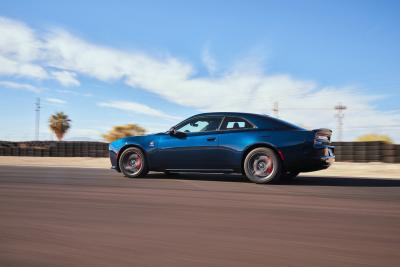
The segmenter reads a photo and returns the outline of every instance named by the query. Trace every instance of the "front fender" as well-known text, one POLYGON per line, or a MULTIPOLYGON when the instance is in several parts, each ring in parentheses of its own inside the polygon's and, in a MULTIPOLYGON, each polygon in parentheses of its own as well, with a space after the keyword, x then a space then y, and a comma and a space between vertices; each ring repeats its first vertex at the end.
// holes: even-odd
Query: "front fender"
POLYGON ((147 136, 134 136, 130 137, 122 138, 110 143, 109 148, 110 158, 113 169, 120 171, 118 162, 121 154, 126 149, 130 147, 136 147, 141 149, 146 159, 147 164, 151 167, 151 163, 148 159, 148 154, 156 148, 157 141, 157 137, 153 135, 147 136))

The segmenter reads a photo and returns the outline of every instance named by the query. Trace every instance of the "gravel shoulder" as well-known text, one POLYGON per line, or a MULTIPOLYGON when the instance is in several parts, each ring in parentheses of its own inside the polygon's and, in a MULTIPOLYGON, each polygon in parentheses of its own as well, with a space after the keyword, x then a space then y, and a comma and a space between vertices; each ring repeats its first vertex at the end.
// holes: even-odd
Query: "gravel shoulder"
POLYGON ((80 157, 28 157, 6 156, 0 156, 0 165, 23 166, 32 166, 55 167, 67 167, 90 168, 109 168, 111 167, 109 158, 80 157))
MULTIPOLYGON (((365 163, 335 162, 329 169, 315 172, 306 173, 302 174, 305 176, 334 177, 339 176, 344 177, 383 178, 387 178, 400 179, 400 164, 394 164, 377 162, 365 163)), ((0 158, 0 165, 17 166, 34 166, 57 167, 67 167, 90 168, 103 168, 110 169, 110 163, 108 158, 73 157, 24 157, 2 156, 0 158)))

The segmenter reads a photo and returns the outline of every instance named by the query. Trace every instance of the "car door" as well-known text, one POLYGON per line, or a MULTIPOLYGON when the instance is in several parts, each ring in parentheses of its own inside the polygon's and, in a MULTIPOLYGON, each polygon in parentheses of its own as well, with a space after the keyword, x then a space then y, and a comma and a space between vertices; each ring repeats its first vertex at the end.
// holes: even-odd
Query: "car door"
POLYGON ((219 138, 219 148, 220 162, 221 168, 238 170, 241 168, 242 158, 242 153, 244 148, 245 148, 254 141, 255 136, 253 131, 256 127, 249 121, 244 118, 232 116, 228 116, 224 118, 222 125, 221 123, 219 138))
POLYGON ((219 168, 218 163, 218 146, 219 142, 218 137, 218 129, 222 120, 222 116, 204 116, 200 117, 195 117, 188 120, 175 127, 176 131, 180 132, 185 134, 173 135, 166 134, 161 136, 158 142, 158 149, 155 157, 162 169, 173 170, 193 170, 211 171, 219 168))

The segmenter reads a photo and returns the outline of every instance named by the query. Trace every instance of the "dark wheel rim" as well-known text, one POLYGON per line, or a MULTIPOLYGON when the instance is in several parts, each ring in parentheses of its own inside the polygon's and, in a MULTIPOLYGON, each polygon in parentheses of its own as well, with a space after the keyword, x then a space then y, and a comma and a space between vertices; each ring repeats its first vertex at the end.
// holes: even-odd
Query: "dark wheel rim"
POLYGON ((272 157, 271 156, 264 153, 257 153, 251 157, 248 163, 248 168, 253 177, 257 179, 258 180, 265 180, 269 178, 273 175, 274 169, 274 162, 272 157))
POLYGON ((126 155, 125 156, 123 160, 123 166, 124 170, 130 174, 130 175, 134 175, 138 174, 141 170, 143 165, 143 160, 140 154, 135 152, 133 152, 126 155))

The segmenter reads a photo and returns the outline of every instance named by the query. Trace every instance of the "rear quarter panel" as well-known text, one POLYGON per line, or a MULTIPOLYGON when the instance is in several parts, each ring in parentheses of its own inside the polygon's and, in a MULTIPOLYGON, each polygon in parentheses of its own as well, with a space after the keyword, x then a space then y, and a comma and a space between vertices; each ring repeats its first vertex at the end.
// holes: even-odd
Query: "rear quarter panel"
POLYGON ((269 146, 282 152, 284 156, 283 164, 286 169, 290 169, 304 160, 304 150, 308 141, 309 132, 304 130, 279 131, 257 130, 244 130, 242 131, 232 131, 222 132, 219 139, 221 150, 221 161, 225 168, 230 168, 239 171, 242 166, 242 161, 245 155, 252 147, 259 146, 269 146))

